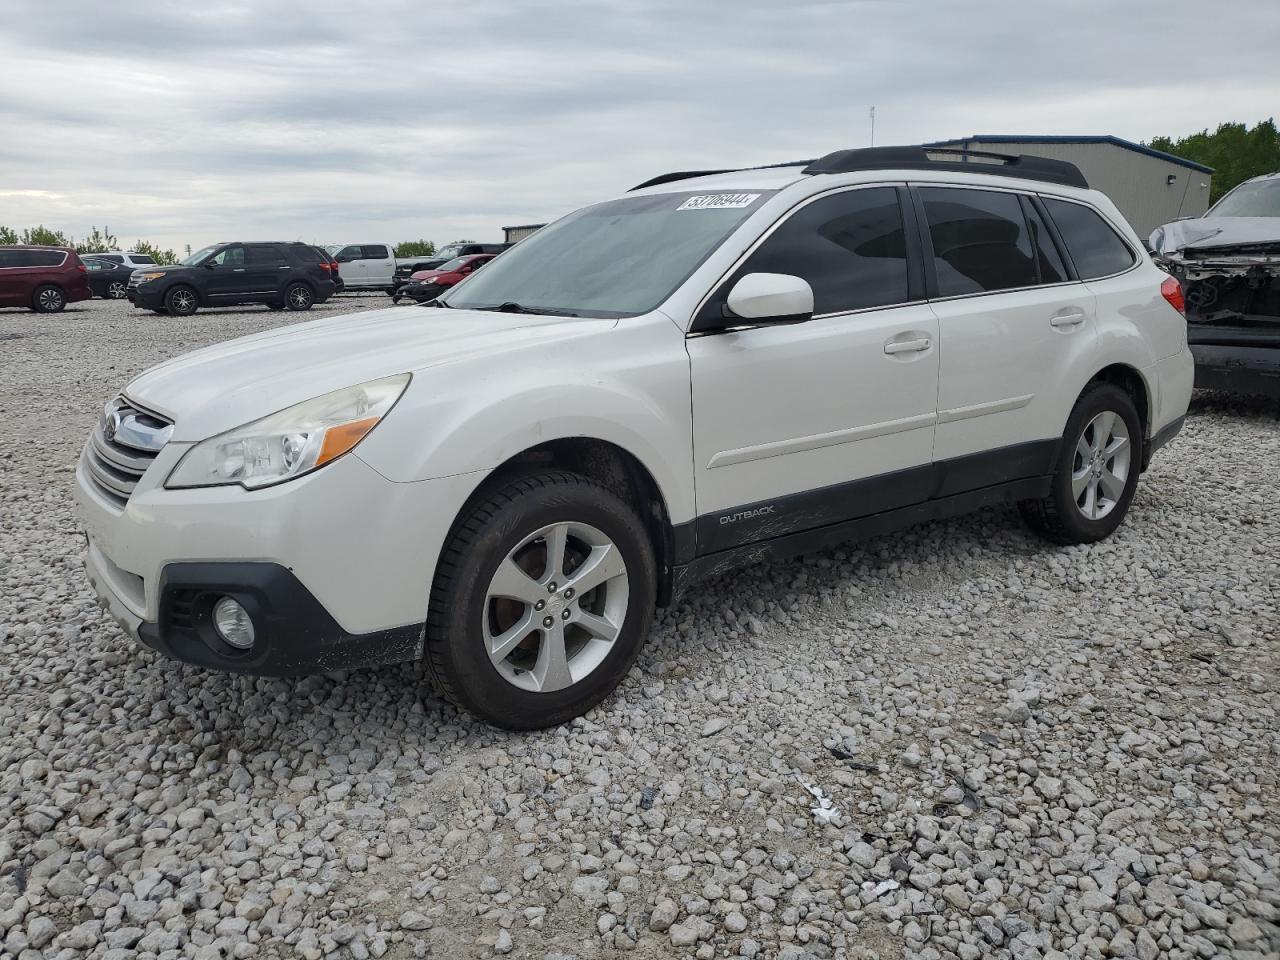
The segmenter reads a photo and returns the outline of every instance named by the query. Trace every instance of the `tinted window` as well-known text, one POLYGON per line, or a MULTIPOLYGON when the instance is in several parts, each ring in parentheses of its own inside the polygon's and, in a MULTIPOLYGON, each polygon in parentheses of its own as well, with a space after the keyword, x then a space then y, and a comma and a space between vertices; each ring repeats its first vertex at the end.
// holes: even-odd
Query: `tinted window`
POLYGON ((363 259, 387 259, 390 255, 385 245, 366 245, 361 247, 363 254, 363 259))
POLYGON ((1036 208, 1025 196, 1022 201, 1035 251, 1039 279, 1040 283, 1055 283, 1069 280, 1065 266, 1048 229, 1036 208))
POLYGON ((254 246, 246 248, 246 257, 245 262, 249 265, 281 265, 286 263, 283 253, 278 247, 270 245, 264 246, 254 246))
POLYGON ((1029 232, 1017 195, 997 192, 962 189, 920 188, 934 250, 934 260, 940 297, 1032 286, 1038 281, 1029 232))
POLYGON ((150 255, 140 254, 131 254, 131 260, 136 263, 145 264, 153 264, 155 263, 154 259, 150 255))
POLYGON ((873 188, 845 192, 810 202, 782 223, 748 259, 725 286, 726 291, 743 275, 759 272, 787 274, 804 278, 813 289, 816 315, 905 302, 909 299, 905 240, 900 205, 894 188, 873 188))
POLYGON ((1134 262, 1134 255, 1128 246, 1102 217, 1089 207, 1076 203, 1046 198, 1044 202, 1061 235, 1080 278, 1085 280, 1113 275, 1129 268, 1134 262))
POLYGON ((83 262, 89 272, 99 272, 114 269, 116 265, 106 261, 97 260, 92 258, 85 258, 83 262))
POLYGON ((239 246, 225 248, 220 251, 210 259, 215 264, 226 267, 240 267, 244 266, 245 256, 245 251, 243 247, 239 246))
POLYGON ((329 256, 315 247, 303 245, 296 245, 290 248, 297 259, 303 262, 308 263, 328 262, 329 256))
POLYGON ((28 251, 29 263, 32 266, 44 267, 61 265, 66 258, 66 254, 59 251, 28 251))
POLYGON ((350 245, 342 248, 336 255, 336 259, 343 262, 348 262, 363 259, 362 248, 358 245, 350 245))
POLYGON ((0 248, 0 268, 10 268, 26 265, 25 251, 8 250, 0 248))
POLYGON ((100 258, 116 264, 124 264, 123 256, 118 254, 101 254, 100 258))

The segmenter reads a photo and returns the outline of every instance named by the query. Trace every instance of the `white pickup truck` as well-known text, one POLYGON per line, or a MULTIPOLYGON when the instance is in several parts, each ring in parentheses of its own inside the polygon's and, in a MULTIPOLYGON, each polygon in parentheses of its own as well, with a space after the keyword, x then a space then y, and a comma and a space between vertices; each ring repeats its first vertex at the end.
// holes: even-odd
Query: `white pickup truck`
POLYGON ((338 261, 340 275, 347 290, 388 289, 392 286, 396 265, 393 245, 388 243, 327 244, 325 248, 338 261))

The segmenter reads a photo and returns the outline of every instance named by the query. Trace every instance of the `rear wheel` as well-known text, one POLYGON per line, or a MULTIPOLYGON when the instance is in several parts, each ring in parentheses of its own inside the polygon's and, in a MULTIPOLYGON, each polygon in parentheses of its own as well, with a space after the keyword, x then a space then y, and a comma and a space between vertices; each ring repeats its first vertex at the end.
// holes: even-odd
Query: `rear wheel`
POLYGON ((1136 490, 1142 457, 1143 439, 1141 422, 1131 396, 1121 388, 1109 383, 1094 383, 1080 396, 1067 423, 1052 480, 1050 495, 1040 500, 1020 502, 1019 509, 1028 525, 1047 538, 1064 545, 1095 542, 1109 536, 1123 520, 1136 490))
POLYGON ((32 300, 32 309, 41 313, 54 313, 62 311, 66 305, 66 298, 62 288, 51 284, 39 287, 35 290, 32 300))
POLYGON ((196 291, 191 287, 180 285, 173 288, 166 293, 165 304, 168 314, 175 316, 188 316, 196 312, 198 305, 198 297, 196 291))
POLYGON ((285 291, 284 301, 287 308, 292 311, 302 311, 309 310, 314 302, 314 293, 308 285, 303 283, 293 283, 285 291))
POLYGON ((108 285, 107 292, 108 299, 121 299, 125 297, 127 293, 127 284, 123 281, 113 281, 108 285))
POLYGON ((630 505, 582 476, 550 471, 514 480, 482 499, 460 520, 441 558, 432 590, 426 637, 426 661, 448 697, 459 706, 500 727, 521 730, 553 726, 583 714, 611 693, 633 665, 650 625, 655 601, 655 564, 651 542, 640 519, 630 505))

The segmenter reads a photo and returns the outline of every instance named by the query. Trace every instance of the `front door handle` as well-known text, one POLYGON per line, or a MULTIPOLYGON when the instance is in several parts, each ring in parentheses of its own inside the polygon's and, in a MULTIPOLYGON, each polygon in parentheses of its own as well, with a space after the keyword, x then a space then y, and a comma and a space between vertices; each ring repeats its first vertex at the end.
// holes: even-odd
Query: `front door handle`
POLYGON ((900 341, 892 340, 884 344, 884 353, 891 356, 904 353, 921 352, 929 349, 931 345, 931 338, 924 337, 915 339, 900 341))
POLYGON ((245 272, 245 268, 234 268, 232 272, 241 273, 245 272))
POLYGON ((1065 328, 1078 326, 1084 322, 1086 318, 1083 311, 1072 311, 1053 315, 1050 320, 1050 324, 1057 328, 1065 328))

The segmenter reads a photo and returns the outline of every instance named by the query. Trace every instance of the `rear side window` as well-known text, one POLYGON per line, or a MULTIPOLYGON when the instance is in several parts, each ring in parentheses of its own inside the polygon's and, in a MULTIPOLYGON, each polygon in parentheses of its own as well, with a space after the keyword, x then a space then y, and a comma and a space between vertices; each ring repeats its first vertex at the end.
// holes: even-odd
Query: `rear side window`
MULTIPOLYGON (((109 261, 118 265, 122 265, 124 261, 123 256, 118 254, 102 254, 99 258, 109 261)), ((146 262, 153 262, 149 258, 146 262)))
POLYGON ((361 247, 363 259, 387 259, 390 255, 388 250, 385 245, 365 245, 361 247))
POLYGON ((917 190, 923 203, 932 241, 939 296, 944 297, 1032 286, 1039 282, 1030 233, 1017 195, 992 191, 925 187, 917 190))
POLYGON ((814 200, 782 223, 749 258, 723 288, 726 293, 741 276, 757 272, 789 274, 805 279, 814 291, 814 313, 819 315, 901 303, 909 300, 907 257, 901 209, 895 188, 870 188, 844 192, 814 200))
POLYGON ((1096 212, 1085 205, 1045 197, 1044 203, 1060 233, 1079 277, 1084 280, 1110 276, 1126 270, 1136 262, 1133 252, 1112 227, 1096 212))
POLYGON ((256 246, 246 248, 246 265, 281 265, 286 263, 283 253, 278 247, 270 245, 256 246))
POLYGON ((48 267, 61 265, 65 260, 67 255, 59 251, 28 251, 28 261, 29 265, 37 267, 48 267))
POLYGON ((130 256, 133 262, 144 264, 153 264, 155 263, 154 259, 150 255, 140 254, 134 254, 130 256))
POLYGON ((309 263, 328 262, 328 255, 321 252, 318 248, 304 245, 299 245, 291 248, 296 258, 302 262, 309 263))

